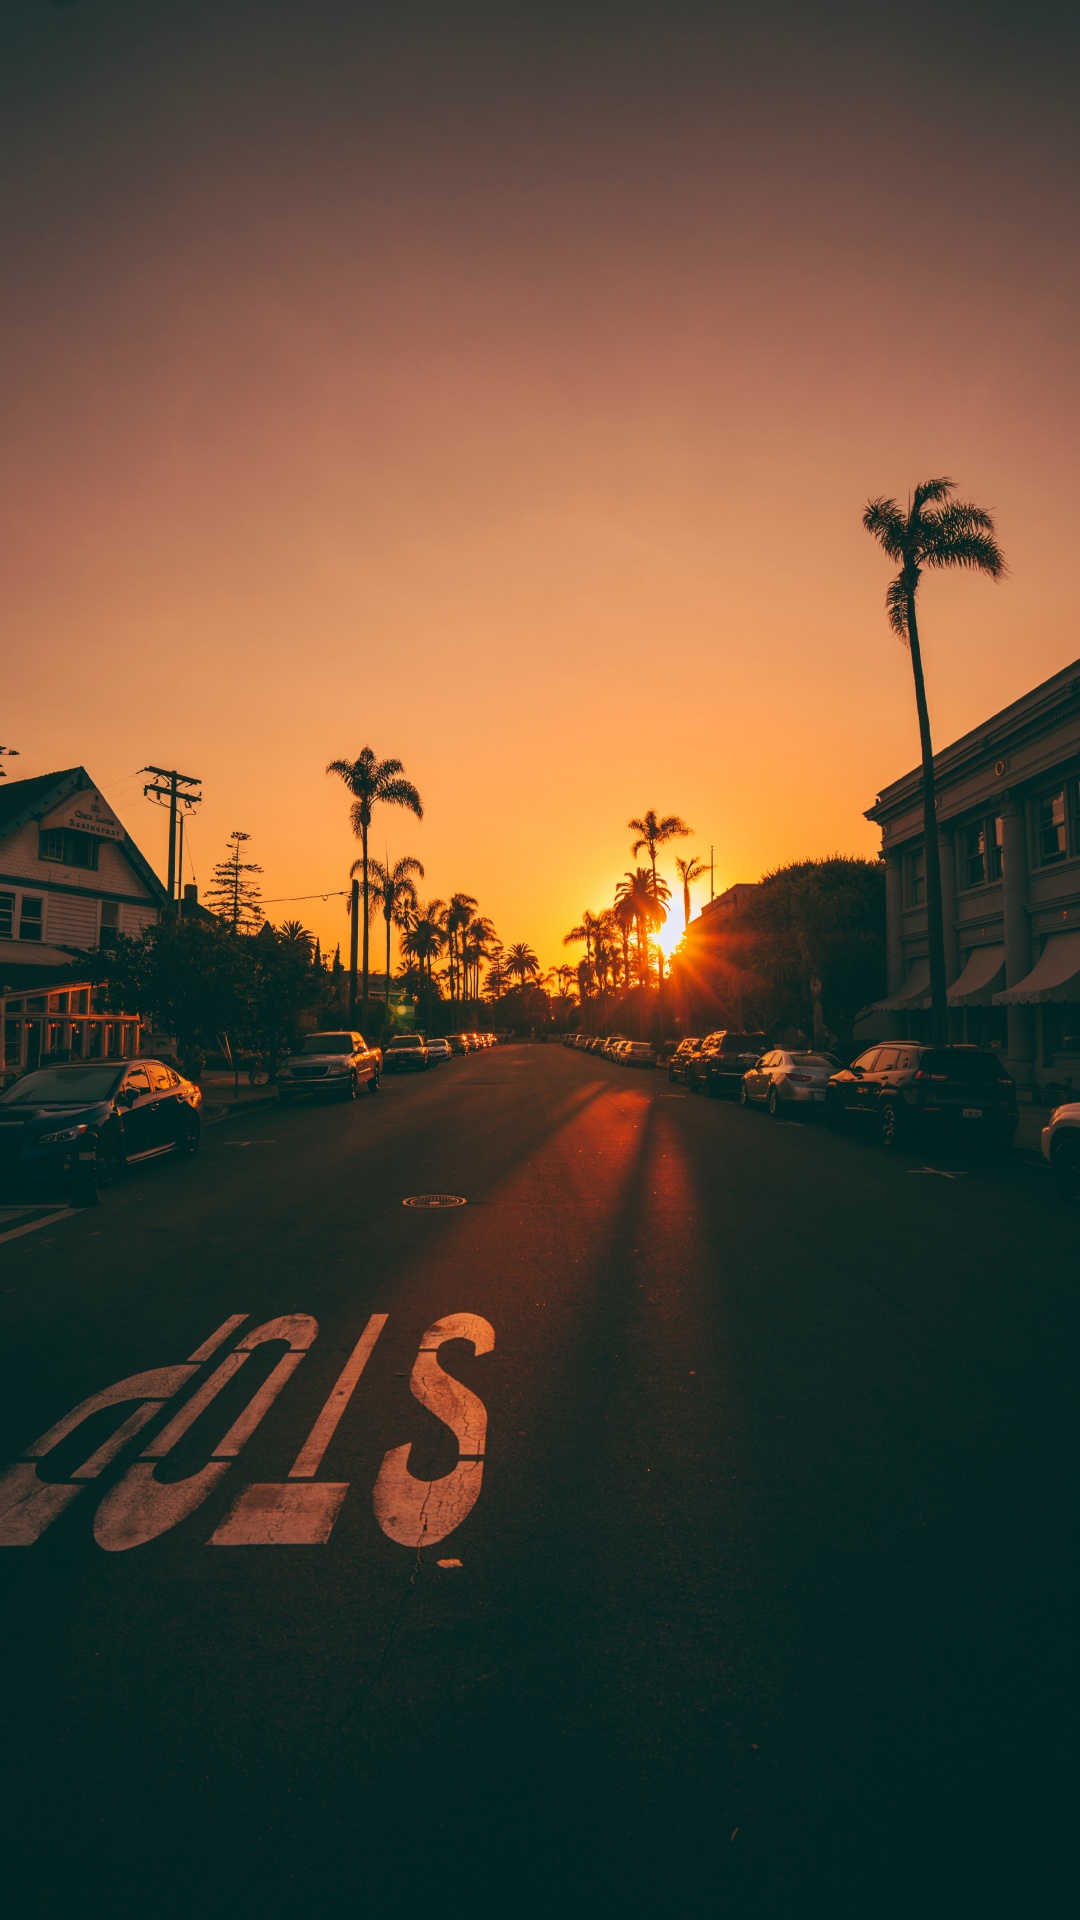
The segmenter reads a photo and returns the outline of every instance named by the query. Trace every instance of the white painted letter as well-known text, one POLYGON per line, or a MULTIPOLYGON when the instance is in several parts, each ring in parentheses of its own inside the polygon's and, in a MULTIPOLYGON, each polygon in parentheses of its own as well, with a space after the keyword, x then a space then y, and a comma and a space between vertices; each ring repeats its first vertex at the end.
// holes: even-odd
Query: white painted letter
POLYGON ((373 1492, 374 1510, 381 1529, 394 1541, 414 1549, 441 1541, 465 1520, 479 1496, 482 1480, 487 1417, 485 1408, 476 1395, 441 1369, 437 1353, 444 1343, 457 1338, 471 1341, 477 1356, 493 1351, 496 1339, 489 1322, 474 1314, 457 1314, 436 1322, 424 1336, 410 1379, 410 1389, 417 1400, 435 1414, 456 1435, 460 1461, 450 1474, 434 1481, 417 1480, 408 1470, 411 1443, 386 1452, 373 1492))

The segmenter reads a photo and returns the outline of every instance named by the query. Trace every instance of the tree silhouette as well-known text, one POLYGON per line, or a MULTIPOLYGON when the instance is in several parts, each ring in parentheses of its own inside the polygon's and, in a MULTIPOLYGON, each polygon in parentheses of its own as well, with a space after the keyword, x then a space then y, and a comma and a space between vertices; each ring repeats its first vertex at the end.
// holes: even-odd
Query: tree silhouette
MULTIPOLYGON (((403 856, 392 867, 376 860, 372 861, 370 872, 371 891, 370 900, 372 913, 381 912, 385 922, 386 950, 386 1008, 389 1012, 391 966, 391 931, 395 925, 401 932, 408 928, 410 912, 416 907, 417 899, 414 877, 425 878, 424 869, 420 861, 410 856, 403 856)), ((353 875, 361 862, 356 862, 351 871, 353 875)))
POLYGON ((262 874, 261 866, 241 859, 242 848, 251 835, 235 829, 229 841, 230 853, 213 868, 212 882, 207 894, 207 902, 218 915, 229 924, 234 933, 255 931, 264 917, 260 903, 261 889, 246 876, 262 874))
POLYGON ((882 497, 869 501, 863 513, 863 525, 900 569, 886 592, 886 610, 890 625, 911 652, 923 767, 924 860, 931 1001, 931 1037, 935 1045, 946 1044, 948 1033, 947 988, 933 753, 916 611, 917 594, 924 569, 964 568, 984 573, 998 581, 1007 571, 990 514, 972 503, 955 500, 955 482, 941 477, 916 486, 906 514, 894 499, 882 497))
MULTIPOLYGON (((368 1006, 370 901, 368 836, 374 806, 381 803, 403 807, 419 818, 423 818, 423 808, 417 788, 404 777, 403 764, 397 758, 379 762, 370 746, 365 746, 356 760, 337 759, 329 763, 325 772, 339 774, 354 798, 351 819, 354 832, 362 843, 362 1002, 365 1021, 368 1006)), ((353 973, 350 986, 351 1010, 355 1015, 356 981, 353 973)))
POLYGON ((684 918, 684 931, 688 928, 690 919, 690 887, 708 871, 706 864, 694 854, 686 858, 676 857, 674 863, 683 890, 684 918))

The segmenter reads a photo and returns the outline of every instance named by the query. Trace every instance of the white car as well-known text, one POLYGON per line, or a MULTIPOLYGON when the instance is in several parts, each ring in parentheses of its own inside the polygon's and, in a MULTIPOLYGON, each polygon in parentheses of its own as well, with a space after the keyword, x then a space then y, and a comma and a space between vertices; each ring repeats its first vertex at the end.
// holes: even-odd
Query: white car
POLYGON ((1059 1194, 1067 1202, 1080 1207, 1080 1102, 1070 1102, 1053 1110, 1048 1126, 1043 1129, 1041 1137, 1043 1155, 1051 1167, 1059 1194))
POLYGON ((772 1118, 785 1106, 807 1110, 824 1109, 828 1079, 840 1069, 841 1062, 828 1053, 805 1050, 773 1049, 763 1054, 754 1066, 744 1073, 739 1096, 741 1106, 764 1105, 772 1118))
POLYGON ((428 1040, 427 1045, 429 1064, 433 1065, 452 1058, 452 1051, 448 1041, 444 1038, 433 1038, 428 1040))

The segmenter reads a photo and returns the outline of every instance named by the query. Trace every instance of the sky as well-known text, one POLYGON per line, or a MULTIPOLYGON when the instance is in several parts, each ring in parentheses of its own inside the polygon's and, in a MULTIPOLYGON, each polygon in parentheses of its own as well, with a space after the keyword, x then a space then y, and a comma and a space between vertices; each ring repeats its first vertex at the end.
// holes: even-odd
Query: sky
POLYGON ((471 892, 507 941, 529 940, 547 966, 564 958, 562 937, 634 864, 626 822, 649 807, 682 814, 720 889, 793 859, 878 848, 863 809, 919 757, 909 659, 883 619, 888 564, 859 525, 864 500, 945 473, 996 516, 1009 579, 930 578, 920 616, 935 737, 941 746, 1077 657, 1077 82, 1080 12, 1041 0, 944 0, 894 11, 827 4, 414 4, 409 0, 7 0, 0 14, 0 612, 4 640, 0 740, 21 750, 8 776, 84 763, 148 857, 164 870, 165 820, 140 794, 146 762, 201 776, 205 798, 187 845, 201 889, 234 827, 248 831, 272 919, 302 918, 329 947, 348 936, 341 898, 355 854, 344 787, 323 768, 365 746, 403 761, 426 815, 378 814, 372 848, 423 860, 426 896, 471 892))

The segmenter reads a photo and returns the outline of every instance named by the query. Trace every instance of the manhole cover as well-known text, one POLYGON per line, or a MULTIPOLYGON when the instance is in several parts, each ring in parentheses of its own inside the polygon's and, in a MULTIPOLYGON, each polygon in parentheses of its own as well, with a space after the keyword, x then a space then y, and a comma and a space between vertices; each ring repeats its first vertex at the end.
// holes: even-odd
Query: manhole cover
POLYGON ((447 1194, 424 1194, 405 1198, 402 1203, 405 1207, 424 1209, 454 1208, 466 1204, 466 1198, 447 1194))

